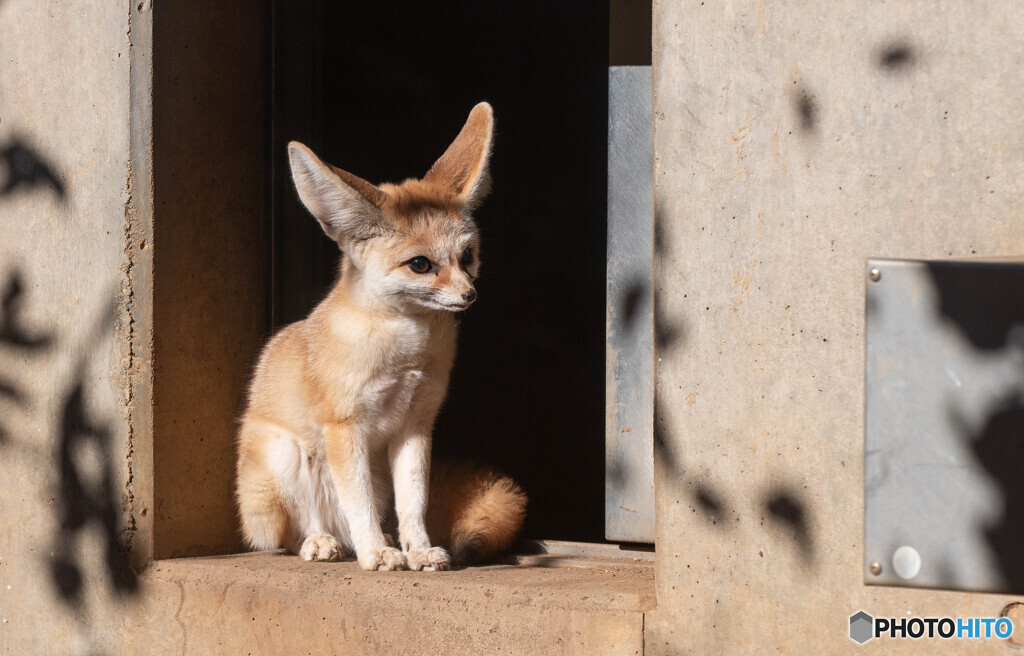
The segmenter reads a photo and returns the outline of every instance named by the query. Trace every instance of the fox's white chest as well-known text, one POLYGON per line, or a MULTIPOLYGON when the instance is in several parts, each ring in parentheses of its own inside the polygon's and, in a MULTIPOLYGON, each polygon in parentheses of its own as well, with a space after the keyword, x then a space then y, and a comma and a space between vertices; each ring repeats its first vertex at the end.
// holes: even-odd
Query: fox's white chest
POLYGON ((439 385, 441 395, 447 380, 437 380, 437 372, 429 370, 428 364, 431 358, 431 349, 436 347, 429 324, 411 319, 395 323, 375 332, 367 343, 360 346, 361 375, 353 377, 357 380, 355 420, 368 432, 390 435, 407 425, 416 423, 417 400, 425 394, 436 393, 439 385))
POLYGON ((389 434, 397 430, 409 421, 417 394, 427 381, 423 372, 417 369, 410 370, 377 377, 362 390, 360 406, 357 421, 374 432, 389 434))

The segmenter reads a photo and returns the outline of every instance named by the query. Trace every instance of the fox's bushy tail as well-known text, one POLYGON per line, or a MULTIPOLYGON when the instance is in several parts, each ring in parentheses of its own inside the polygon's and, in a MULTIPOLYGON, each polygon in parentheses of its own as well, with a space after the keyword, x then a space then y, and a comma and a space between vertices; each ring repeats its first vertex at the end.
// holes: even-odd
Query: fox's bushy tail
POLYGON ((464 565, 489 561, 511 549, 523 523, 527 501, 526 493, 512 479, 488 467, 469 463, 458 463, 435 461, 432 466, 427 513, 427 529, 433 543, 448 548, 454 563, 464 565))

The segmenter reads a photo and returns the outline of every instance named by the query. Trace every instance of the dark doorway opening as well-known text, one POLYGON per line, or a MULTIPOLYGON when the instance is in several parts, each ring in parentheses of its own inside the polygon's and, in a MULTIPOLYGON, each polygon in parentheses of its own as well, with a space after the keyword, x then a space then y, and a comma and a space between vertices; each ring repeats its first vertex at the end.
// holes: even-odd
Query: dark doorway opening
POLYGON ((447 399, 435 429, 435 457, 470 458, 493 465, 518 479, 531 497, 524 537, 592 541, 603 540, 605 341, 606 164, 608 4, 579 1, 563 2, 473 3, 463 0, 431 4, 402 1, 384 4, 278 0, 274 9, 272 322, 274 329, 303 317, 324 295, 335 279, 338 251, 300 206, 288 175, 285 144, 294 139, 307 143, 326 160, 376 183, 422 176, 458 132, 473 104, 485 99, 495 107, 496 135, 492 166, 494 191, 476 215, 483 235, 480 299, 461 319, 459 349, 447 399))

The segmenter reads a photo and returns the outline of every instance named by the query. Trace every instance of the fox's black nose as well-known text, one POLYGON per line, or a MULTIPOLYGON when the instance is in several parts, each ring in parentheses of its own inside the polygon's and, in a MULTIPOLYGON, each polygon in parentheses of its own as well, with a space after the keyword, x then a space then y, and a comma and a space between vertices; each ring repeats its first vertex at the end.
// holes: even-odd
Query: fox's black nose
POLYGON ((471 302, 475 301, 478 295, 475 289, 471 288, 465 292, 461 295, 464 300, 471 303, 471 302))

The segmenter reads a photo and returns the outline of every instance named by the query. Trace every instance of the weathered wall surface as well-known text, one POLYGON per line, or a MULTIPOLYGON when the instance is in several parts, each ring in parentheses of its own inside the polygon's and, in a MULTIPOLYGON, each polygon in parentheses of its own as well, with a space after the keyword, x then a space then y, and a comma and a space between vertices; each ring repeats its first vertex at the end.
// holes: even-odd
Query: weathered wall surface
POLYGON ((269 57, 269 5, 265 2, 190 3, 171 0, 155 8, 153 31, 153 74, 154 238, 158 246, 154 254, 154 506, 154 554, 159 558, 218 553, 241 549, 233 492, 235 421, 241 415, 245 386, 265 335, 269 228, 265 183, 267 179, 267 89, 269 57))
MULTIPOLYGON (((794 2, 655 2, 654 34, 656 274, 659 353, 657 380, 657 611, 648 619, 646 647, 650 653, 844 653, 850 650, 935 652, 931 641, 875 641, 859 648, 847 638, 848 616, 859 608, 882 616, 996 616, 1013 597, 864 586, 862 560, 864 317, 865 260, 869 257, 929 258, 1021 255, 1024 250, 1024 68, 1024 7, 1010 3, 829 3, 808 7, 794 2)), ((960 653, 1005 649, 988 641, 962 641, 954 647, 960 653)))
POLYGON ((124 654, 179 654, 186 656, 233 654, 414 654, 637 655, 643 654, 643 613, 653 604, 652 573, 647 567, 609 564, 598 567, 477 567, 448 572, 364 572, 354 563, 306 563, 293 556, 263 553, 221 558, 175 559, 154 563, 145 575, 151 611, 133 620, 124 654))
POLYGON ((6 27, 0 47, 0 463, 0 651, 15 653, 118 653, 126 626, 139 625, 155 594, 135 572, 152 557, 230 549, 238 544, 232 497, 234 423, 247 374, 265 324, 263 267, 266 98, 267 6, 238 2, 211 6, 75 3, 46 8, 21 0, 0 0, 0 19, 6 27), (154 314, 160 325, 154 351, 154 314), (155 208, 162 229, 153 231, 155 208), (154 291, 154 268, 162 285, 154 291))
POLYGON ((133 509, 128 421, 133 401, 128 383, 141 364, 129 345, 143 327, 134 315, 133 299, 144 299, 148 291, 136 286, 136 274, 147 258, 144 230, 129 228, 130 90, 130 14, 139 3, 73 2, 58 6, 15 0, 0 2, 4 38, 0 42, 0 472, 0 650, 11 653, 100 653, 115 649, 123 607, 137 597, 138 582, 128 565, 133 509))

